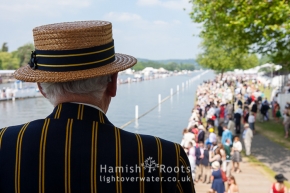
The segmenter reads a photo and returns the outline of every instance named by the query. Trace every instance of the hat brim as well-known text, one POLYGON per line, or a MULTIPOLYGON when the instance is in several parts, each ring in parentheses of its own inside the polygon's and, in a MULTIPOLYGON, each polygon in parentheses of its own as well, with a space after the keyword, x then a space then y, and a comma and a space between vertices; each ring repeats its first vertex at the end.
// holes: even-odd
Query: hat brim
POLYGON ((83 70, 75 71, 59 72, 55 72, 39 70, 34 70, 28 65, 26 65, 18 69, 14 72, 14 77, 19 80, 21 80, 27 82, 65 82, 78 80, 96 77, 115 73, 129 68, 133 66, 137 63, 137 59, 131 56, 123 54, 117 53, 115 55, 115 61, 113 62, 100 67, 83 70))

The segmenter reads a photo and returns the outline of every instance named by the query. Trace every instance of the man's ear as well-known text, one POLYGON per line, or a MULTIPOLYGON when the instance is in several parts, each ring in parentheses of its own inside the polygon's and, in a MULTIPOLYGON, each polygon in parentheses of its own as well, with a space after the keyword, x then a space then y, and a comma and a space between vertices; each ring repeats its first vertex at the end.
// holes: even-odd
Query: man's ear
POLYGON ((111 80, 107 85, 106 93, 111 97, 115 97, 116 96, 117 88, 117 82, 118 72, 111 75, 111 80))
POLYGON ((41 94, 46 98, 47 98, 45 93, 44 93, 42 88, 40 84, 41 83, 37 83, 38 88, 41 94))

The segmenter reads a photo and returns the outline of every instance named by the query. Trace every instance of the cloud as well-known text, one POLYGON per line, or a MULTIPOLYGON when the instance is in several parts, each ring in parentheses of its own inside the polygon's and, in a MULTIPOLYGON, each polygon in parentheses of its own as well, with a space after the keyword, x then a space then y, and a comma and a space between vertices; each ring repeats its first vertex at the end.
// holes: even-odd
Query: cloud
POLYGON ((178 25, 182 23, 180 21, 175 19, 174 21, 173 19, 173 23, 178 25))
POLYGON ((145 14, 142 18, 139 14, 132 12, 109 12, 103 16, 103 19, 110 20, 113 24, 113 34, 115 41, 116 48, 116 52, 129 54, 139 57, 162 59, 171 57, 178 58, 194 57, 193 55, 194 51, 191 50, 194 44, 195 39, 192 36, 192 27, 189 27, 191 23, 187 24, 182 20, 174 19, 163 20, 155 18, 156 19, 145 19, 145 14), (185 49, 185 47, 190 47, 190 49, 185 49), (182 50, 182 52, 178 52, 177 50, 182 50))
POLYGON ((164 26, 169 24, 170 23, 160 20, 156 20, 158 21, 153 21, 153 24, 158 25, 163 25, 164 26))
POLYGON ((179 25, 180 21, 176 20, 171 21, 169 22, 161 20, 157 20, 151 21, 144 19, 139 15, 134 13, 122 12, 109 12, 103 16, 103 19, 106 20, 113 22, 115 26, 119 24, 121 25, 125 25, 123 24, 130 26, 134 26, 134 28, 139 29, 143 31, 154 31, 162 29, 168 29, 174 27, 175 25, 179 25))
POLYGON ((123 23, 125 23, 132 26, 132 25, 136 28, 138 28, 144 30, 155 30, 161 28, 165 29, 166 28, 176 27, 174 26, 177 25, 181 24, 182 23, 178 20, 167 21, 159 20, 150 21, 142 18, 140 15, 134 13, 124 12, 109 12, 103 16, 103 19, 106 20, 114 22, 114 24, 123 23), (131 25, 130 23, 131 21, 131 25))
POLYGON ((57 17, 62 14, 63 14, 84 8, 88 7, 92 4, 92 0, 81 0, 83 1, 75 0, 41 0, 37 1, 33 0, 9 0, 11 1, 0 2, 0 12, 2 16, 6 15, 5 20, 9 19, 11 20, 15 19, 14 20, 23 18, 23 15, 28 15, 32 16, 37 17, 37 15, 47 15, 53 17, 57 17))
POLYGON ((112 21, 126 22, 129 21, 138 21, 142 20, 141 16, 138 15, 133 13, 121 12, 123 13, 117 12, 111 12, 107 14, 103 17, 106 19, 112 21))
POLYGON ((77 7, 87 7, 91 5, 92 1, 88 0, 80 0, 82 1, 78 0, 57 0, 56 3, 58 5, 64 6, 77 7))
POLYGON ((176 9, 181 10, 185 8, 186 9, 191 7, 191 6, 188 1, 189 0, 171 0, 167 1, 155 0, 138 0, 137 3, 137 5, 144 6, 158 6, 170 9, 176 9))
POLYGON ((160 4, 160 0, 138 0, 137 3, 139 5, 146 5, 144 6, 149 5, 155 5, 160 4))

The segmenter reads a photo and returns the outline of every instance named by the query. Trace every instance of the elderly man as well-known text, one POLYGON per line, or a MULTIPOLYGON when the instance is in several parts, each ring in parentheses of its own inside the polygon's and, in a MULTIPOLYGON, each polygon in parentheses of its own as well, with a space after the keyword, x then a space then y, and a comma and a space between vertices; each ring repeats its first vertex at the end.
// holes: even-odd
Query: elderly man
POLYGON ((243 137, 246 153, 246 154, 248 157, 251 153, 251 146, 253 135, 253 133, 251 129, 249 129, 249 125, 247 122, 245 125, 244 123, 244 128, 243 137))
POLYGON ((102 21, 83 21, 54 24, 37 27, 33 30, 34 40, 36 50, 32 52, 30 64, 21 68, 14 73, 17 79, 29 82, 37 82, 40 91, 55 107, 52 113, 43 119, 33 121, 20 125, 3 128, 0 133, 0 193, 30 193, 91 192, 195 192, 187 156, 180 145, 156 137, 131 133, 115 127, 105 115, 108 109, 112 97, 115 97, 117 89, 117 77, 118 71, 124 70, 136 64, 135 57, 114 53, 114 43, 112 37, 112 26, 110 22, 102 21))

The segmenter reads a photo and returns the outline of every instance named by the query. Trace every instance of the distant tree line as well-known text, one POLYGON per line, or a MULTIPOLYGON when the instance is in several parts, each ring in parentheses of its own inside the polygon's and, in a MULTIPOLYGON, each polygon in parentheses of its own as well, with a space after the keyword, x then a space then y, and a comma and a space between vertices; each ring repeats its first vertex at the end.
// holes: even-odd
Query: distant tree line
POLYGON ((27 64, 28 63, 30 59, 31 53, 34 49, 34 48, 33 44, 29 43, 24 45, 20 47, 15 51, 11 52, 8 52, 8 47, 6 41, 4 44, 3 42, 0 52, 0 70, 11 70, 16 69, 27 64))
MULTIPOLYGON (((0 52, 0 70, 11 70, 16 69, 27 64, 28 64, 29 61, 31 56, 31 51, 35 50, 34 49, 34 45, 31 43, 26 44, 20 47, 15 51, 11 52, 8 52, 8 47, 6 41, 4 44, 3 42, 0 52)), ((162 63, 154 61, 140 61, 132 68, 137 71, 138 71, 142 70, 147 67, 152 67, 157 69, 162 68, 163 68, 170 71, 192 70, 196 69, 195 68, 194 64, 186 64, 173 62, 169 63, 162 63)))
POLYGON ((163 68, 169 71, 173 71, 190 70, 195 70, 196 68, 194 64, 187 64, 172 62, 167 64, 154 61, 139 61, 134 67, 133 65, 133 70, 138 71, 140 71, 147 67, 152 67, 156 69, 163 68))

